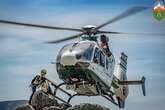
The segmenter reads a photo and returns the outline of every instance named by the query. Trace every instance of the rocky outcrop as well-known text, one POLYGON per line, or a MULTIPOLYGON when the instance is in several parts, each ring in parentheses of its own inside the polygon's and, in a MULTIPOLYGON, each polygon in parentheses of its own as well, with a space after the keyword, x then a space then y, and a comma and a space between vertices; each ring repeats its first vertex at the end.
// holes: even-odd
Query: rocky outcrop
POLYGON ((76 105, 67 109, 68 110, 111 110, 105 107, 103 107, 99 105, 95 104, 84 103, 82 104, 76 105))
POLYGON ((32 99, 31 104, 36 110, 40 110, 45 107, 47 107, 54 106, 59 107, 60 105, 54 97, 48 95, 41 91, 39 91, 35 93, 32 99))
POLYGON ((21 105, 15 108, 15 110, 35 110, 32 106, 28 104, 23 104, 25 105, 21 105))
POLYGON ((76 105, 72 107, 67 106, 67 105, 62 103, 58 103, 58 101, 52 96, 50 96, 46 94, 41 91, 39 91, 35 93, 32 99, 31 105, 27 104, 16 107, 16 109, 14 110, 111 110, 109 109, 96 104, 91 104, 87 103, 76 105))

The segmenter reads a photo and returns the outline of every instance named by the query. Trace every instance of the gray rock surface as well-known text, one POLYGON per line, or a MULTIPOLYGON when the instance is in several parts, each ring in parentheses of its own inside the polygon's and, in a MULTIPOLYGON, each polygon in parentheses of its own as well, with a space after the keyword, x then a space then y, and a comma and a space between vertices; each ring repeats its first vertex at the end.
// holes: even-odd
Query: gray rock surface
POLYGON ((32 106, 28 104, 23 104, 25 105, 21 105, 15 108, 15 110, 35 110, 32 106))
POLYGON ((57 100, 55 98, 51 97, 50 97, 46 94, 41 91, 39 91, 35 93, 32 99, 31 104, 36 110, 40 110, 45 107, 55 106, 59 107, 57 106, 61 106, 57 103, 57 100))
MULTIPOLYGON (((65 110, 59 107, 56 107, 56 106, 50 106, 50 107, 46 107, 41 110, 65 110)), ((65 109, 66 110, 66 109, 65 109)))
POLYGON ((58 103, 58 102, 54 97, 50 97, 50 96, 46 94, 41 91, 39 91, 35 93, 32 99, 31 105, 25 104, 21 106, 19 106, 14 110, 111 110, 109 109, 104 107, 96 104, 93 104, 85 103, 73 106, 74 107, 69 107, 69 108, 64 104, 62 104, 58 103))
POLYGON ((67 109, 68 110, 111 110, 107 108, 96 104, 83 103, 83 104, 76 105, 67 109))

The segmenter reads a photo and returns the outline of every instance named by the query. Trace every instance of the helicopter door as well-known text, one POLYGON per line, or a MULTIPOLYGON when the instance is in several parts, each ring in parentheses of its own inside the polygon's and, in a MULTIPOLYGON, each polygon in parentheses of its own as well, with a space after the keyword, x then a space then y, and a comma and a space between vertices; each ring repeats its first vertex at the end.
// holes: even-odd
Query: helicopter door
POLYGON ((107 71, 105 65, 106 67, 106 61, 105 63, 106 59, 105 56, 101 50, 100 50, 96 47, 94 52, 93 61, 92 66, 91 64, 92 68, 91 66, 92 71, 94 71, 97 76, 106 84, 109 86, 110 86, 111 82, 108 80, 106 79, 109 78, 108 74, 106 73, 107 71))
POLYGON ((101 68, 102 68, 103 71, 105 68, 105 64, 106 66, 105 61, 105 56, 102 51, 101 51, 97 48, 95 48, 94 57, 93 58, 93 62, 96 64, 101 68))
POLYGON ((100 69, 102 73, 102 75, 103 73, 105 78, 106 76, 106 78, 110 75, 108 73, 109 67, 109 63, 106 57, 103 53, 104 52, 100 51, 100 66, 103 68, 100 68, 100 69), (105 75, 105 74, 106 74, 107 75, 105 75))
POLYGON ((105 68, 105 56, 102 51, 101 51, 97 48, 95 48, 94 56, 93 61, 95 63, 99 65, 97 66, 102 66, 100 67, 105 68))

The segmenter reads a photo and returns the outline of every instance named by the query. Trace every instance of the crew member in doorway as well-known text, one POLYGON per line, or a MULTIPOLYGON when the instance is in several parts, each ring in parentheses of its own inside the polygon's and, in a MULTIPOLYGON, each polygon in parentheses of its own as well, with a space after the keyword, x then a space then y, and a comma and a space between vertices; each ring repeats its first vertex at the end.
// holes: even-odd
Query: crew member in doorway
POLYGON ((106 36, 105 35, 101 35, 100 38, 101 43, 100 46, 105 52, 109 57, 111 54, 108 44, 108 40, 106 36))
POLYGON ((45 77, 47 73, 47 70, 46 69, 42 69, 40 73, 33 78, 31 82, 32 93, 29 100, 29 104, 31 104, 31 101, 33 96, 36 91, 37 88, 39 88, 45 93, 49 95, 50 94, 52 94, 52 92, 48 82, 46 79, 46 77, 45 77))

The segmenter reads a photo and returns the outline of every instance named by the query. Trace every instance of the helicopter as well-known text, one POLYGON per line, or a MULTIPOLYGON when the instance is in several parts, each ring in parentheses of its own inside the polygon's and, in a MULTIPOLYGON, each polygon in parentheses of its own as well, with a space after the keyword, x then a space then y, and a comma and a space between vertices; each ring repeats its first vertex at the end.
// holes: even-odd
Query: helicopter
POLYGON ((140 12, 148 8, 144 6, 137 6, 130 8, 117 16, 100 25, 96 26, 92 25, 87 25, 79 29, 75 28, 59 27, 43 25, 34 24, 12 21, 4 20, 0 20, 0 23, 7 24, 23 26, 41 28, 57 30, 61 30, 74 31, 79 32, 78 34, 68 37, 51 41, 45 42, 47 43, 54 44, 63 42, 74 39, 80 38, 80 40, 66 45, 62 47, 57 56, 56 62, 51 63, 56 65, 56 68, 59 78, 64 82, 58 85, 47 79, 55 88, 54 93, 54 97, 65 103, 69 105, 72 98, 76 96, 101 96, 110 101, 114 104, 121 108, 125 108, 125 101, 129 93, 128 85, 142 85, 142 92, 144 96, 146 95, 145 84, 146 79, 144 76, 139 80, 127 80, 127 62, 128 56, 123 52, 121 52, 119 60, 116 64, 116 62, 111 49, 106 49, 101 47, 98 41, 99 35, 104 35, 104 40, 108 45, 108 37, 104 34, 122 34, 153 35, 153 34, 158 35, 163 35, 165 34, 153 33, 128 33, 109 31, 99 30, 103 27, 140 12), (57 89, 63 92, 69 96, 69 99, 66 101, 57 96, 57 89), (73 95, 66 90, 71 90, 75 92, 73 95), (117 71, 115 73, 115 66, 117 67, 117 71), (65 85, 66 89, 60 87, 65 85))

